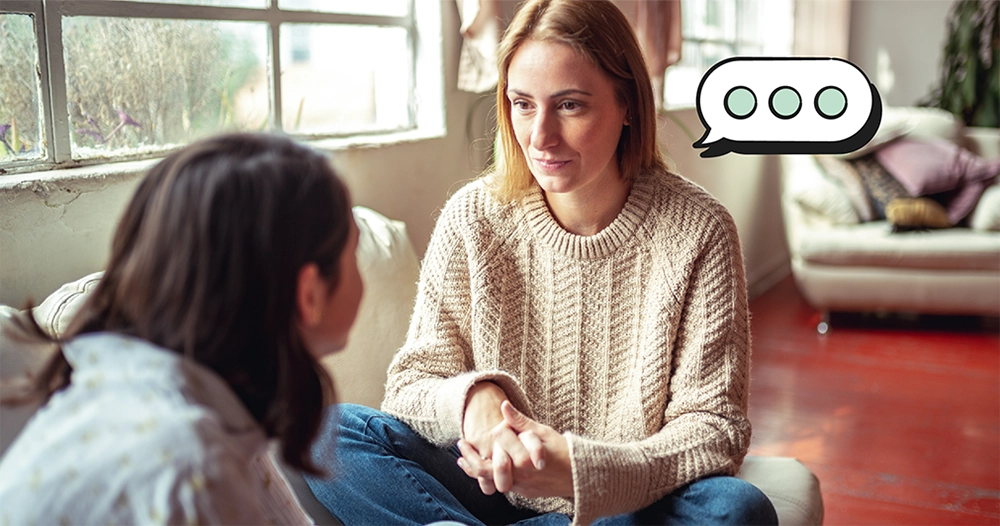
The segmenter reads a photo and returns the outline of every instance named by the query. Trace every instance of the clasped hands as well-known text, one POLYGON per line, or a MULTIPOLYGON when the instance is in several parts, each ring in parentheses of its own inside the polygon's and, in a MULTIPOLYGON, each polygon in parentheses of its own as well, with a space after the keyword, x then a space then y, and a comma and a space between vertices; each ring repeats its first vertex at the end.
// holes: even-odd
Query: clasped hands
POLYGON ((463 425, 465 438, 457 443, 462 454, 457 463, 469 477, 477 479, 484 495, 513 492, 528 498, 564 496, 573 496, 572 471, 566 438, 551 427, 538 423, 518 411, 508 400, 502 389, 492 382, 480 382, 469 391, 463 425))

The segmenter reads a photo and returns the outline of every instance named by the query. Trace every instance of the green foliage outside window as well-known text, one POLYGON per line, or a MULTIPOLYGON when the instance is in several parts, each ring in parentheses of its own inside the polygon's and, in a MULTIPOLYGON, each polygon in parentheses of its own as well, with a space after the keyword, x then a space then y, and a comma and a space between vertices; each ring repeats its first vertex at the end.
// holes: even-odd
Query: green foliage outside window
POLYGON ((39 87, 36 73, 37 51, 34 40, 32 17, 24 15, 0 15, 0 60, 3 64, 0 68, 0 159, 16 156, 28 156, 37 151, 40 134, 39 123, 39 87))
MULTIPOLYGON (((85 157, 160 149, 185 143, 202 136, 223 130, 259 128, 267 124, 267 115, 256 116, 253 123, 237 116, 233 102, 240 90, 262 69, 246 31, 224 31, 219 27, 228 23, 198 21, 122 18, 70 17, 63 19, 63 40, 67 103, 75 159, 82 150, 85 157)), ((0 120, 1 137, 10 147, 0 145, 0 159, 21 156, 37 147, 28 137, 40 137, 36 55, 31 17, 0 14, 0 120)))

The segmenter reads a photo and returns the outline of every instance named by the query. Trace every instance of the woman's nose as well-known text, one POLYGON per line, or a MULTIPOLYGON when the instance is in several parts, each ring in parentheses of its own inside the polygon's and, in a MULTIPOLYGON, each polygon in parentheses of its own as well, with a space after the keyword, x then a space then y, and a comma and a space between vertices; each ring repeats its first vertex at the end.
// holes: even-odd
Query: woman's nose
POLYGON ((555 116, 546 111, 541 111, 536 116, 532 131, 531 144, 533 148, 540 151, 552 148, 560 142, 559 124, 555 116))

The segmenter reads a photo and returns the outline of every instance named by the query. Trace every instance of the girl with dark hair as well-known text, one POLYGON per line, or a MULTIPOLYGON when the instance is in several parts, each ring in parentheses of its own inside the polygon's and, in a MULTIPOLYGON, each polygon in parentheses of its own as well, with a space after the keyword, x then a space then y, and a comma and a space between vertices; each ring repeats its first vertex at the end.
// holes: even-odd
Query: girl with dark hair
POLYGON ((417 298, 407 340, 390 365, 382 412, 355 406, 342 407, 314 448, 314 459, 327 464, 336 452, 338 479, 306 478, 316 497, 346 524, 409 524, 451 519, 466 524, 738 524, 777 523, 776 511, 762 491, 735 477, 749 446, 751 427, 747 416, 750 354, 748 307, 743 259, 735 222, 723 206, 701 188, 665 168, 656 138, 657 118, 650 79, 636 38, 625 16, 608 0, 527 0, 510 23, 499 48, 498 125, 501 146, 494 169, 456 193, 444 207, 423 260, 417 298))
POLYGON ((150 170, 127 206, 114 237, 108 266, 99 284, 75 317, 46 367, 20 392, 3 402, 41 400, 45 402, 0 462, 0 524, 180 523, 285 524, 310 522, 268 455, 269 439, 276 439, 281 457, 289 466, 320 475, 308 452, 319 429, 324 403, 334 402, 333 384, 318 359, 344 347, 364 289, 355 258, 358 235, 346 189, 325 157, 285 137, 260 134, 236 134, 203 140, 173 153, 150 170))

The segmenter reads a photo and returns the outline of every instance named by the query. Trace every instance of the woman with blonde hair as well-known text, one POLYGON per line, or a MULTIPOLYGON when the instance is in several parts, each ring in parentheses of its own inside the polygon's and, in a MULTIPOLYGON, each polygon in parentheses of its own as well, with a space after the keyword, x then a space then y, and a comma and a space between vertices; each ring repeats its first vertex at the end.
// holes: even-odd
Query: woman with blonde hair
POLYGON ((328 417, 326 438, 314 447, 314 459, 323 465, 336 455, 335 479, 306 478, 315 495, 345 524, 425 523, 446 519, 464 523, 589 524, 775 524, 774 507, 756 487, 734 477, 748 449, 751 429, 747 414, 750 351, 747 296, 742 256, 736 226, 725 208, 700 187, 667 170, 658 150, 654 99, 640 48, 624 15, 609 1, 528 0, 508 27, 499 51, 498 121, 502 147, 496 168, 450 197, 439 219, 423 262, 418 294, 407 340, 390 366, 383 411, 344 405, 328 417))

